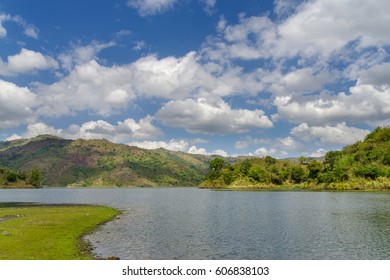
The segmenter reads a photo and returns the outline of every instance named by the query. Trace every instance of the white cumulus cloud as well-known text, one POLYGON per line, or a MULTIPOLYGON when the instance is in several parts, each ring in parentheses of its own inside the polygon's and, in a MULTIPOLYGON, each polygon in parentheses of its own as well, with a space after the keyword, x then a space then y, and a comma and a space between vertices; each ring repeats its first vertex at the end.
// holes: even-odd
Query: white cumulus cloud
POLYGON ((43 55, 42 53, 22 48, 19 54, 8 56, 7 62, 3 62, 0 58, 0 75, 7 76, 11 76, 23 73, 33 72, 33 71, 49 69, 54 69, 58 68, 58 63, 53 57, 43 55))
MULTIPOLYGON (((133 141, 128 143, 128 145, 135 146, 146 149, 156 149, 161 148, 173 151, 177 151, 184 152, 192 154, 211 155, 217 155, 225 157, 229 156, 227 152, 223 150, 219 149, 209 152, 204 148, 199 148, 194 145, 190 146, 190 142, 186 140, 182 139, 180 140, 172 139, 168 141, 152 141, 148 140, 144 141, 133 141)), ((190 141, 193 142, 195 141, 190 141)))
POLYGON ((351 41, 358 40, 361 47, 382 45, 390 43, 390 36, 387 30, 388 20, 388 15, 390 11, 390 3, 386 0, 380 0, 373 3, 369 1, 363 1, 347 0, 343 1, 335 0, 316 0, 306 1, 297 6, 293 1, 280 0, 275 3, 276 14, 283 15, 283 21, 275 22, 266 16, 242 17, 239 23, 234 25, 224 24, 219 29, 222 35, 222 39, 214 38, 210 41, 205 50, 211 58, 218 59, 225 57, 244 59, 255 59, 272 57, 274 59, 297 56, 308 57, 317 57, 328 58, 334 51, 339 51, 351 41))
POLYGON ((28 124, 26 130, 20 135, 13 135, 12 139, 23 138, 31 138, 43 134, 49 134, 69 139, 106 139, 112 142, 119 143, 126 143, 138 139, 142 139, 155 138, 161 135, 162 131, 157 127, 152 124, 153 118, 154 117, 148 116, 138 121, 129 118, 122 121, 118 121, 115 125, 103 120, 89 121, 80 125, 74 124, 65 129, 57 128, 48 125, 42 122, 37 122, 28 124))
POLYGON ((70 71, 77 65, 81 65, 87 63, 92 60, 98 60, 98 54, 103 50, 112 47, 117 44, 113 41, 106 43, 102 43, 97 41, 93 41, 89 44, 83 45, 73 45, 70 50, 64 52, 59 55, 59 59, 63 68, 68 71, 70 71))
POLYGON ((188 148, 189 143, 185 140, 178 140, 172 139, 168 142, 162 141, 149 141, 151 140, 143 141, 133 141, 128 143, 128 145, 135 146, 146 149, 154 149, 163 148, 168 150, 186 152, 188 148))
POLYGON ((6 81, 0 80, 0 128, 16 127, 22 124, 26 124, 32 122, 36 119, 35 109, 39 104, 36 95, 29 90, 28 88, 24 87, 20 87, 12 83, 6 81))
POLYGON ((39 108, 39 113, 43 115, 55 116, 68 115, 78 111, 88 110, 101 115, 110 115, 115 113, 119 110, 127 107, 130 100, 135 98, 129 78, 129 70, 125 67, 116 66, 110 67, 105 67, 93 60, 89 62, 75 67, 70 74, 57 82, 50 85, 41 84, 36 86, 36 90, 43 102, 45 104, 39 108))
POLYGON ((376 121, 390 118, 390 90, 389 86, 377 87, 370 85, 358 85, 350 88, 350 94, 340 93, 337 95, 333 95, 326 92, 318 96, 293 98, 292 96, 279 96, 274 99, 274 104, 278 109, 278 115, 294 123, 307 123, 310 125, 319 125, 329 123, 337 123, 345 121, 364 122, 376 121))
POLYGON ((306 142, 315 141, 319 141, 321 144, 329 146, 336 145, 348 145, 364 139, 364 137, 371 131, 367 130, 349 126, 344 122, 343 122, 333 126, 328 125, 324 126, 310 126, 306 123, 303 123, 296 127, 291 130, 291 134, 306 142))
POLYGON ((196 100, 191 99, 171 101, 167 103, 157 112, 156 116, 163 124, 174 127, 181 127, 192 133, 198 133, 219 134, 248 132, 253 129, 273 128, 273 124, 267 116, 265 116, 263 110, 232 109, 228 104, 221 99, 209 100, 205 98, 200 98, 196 100))

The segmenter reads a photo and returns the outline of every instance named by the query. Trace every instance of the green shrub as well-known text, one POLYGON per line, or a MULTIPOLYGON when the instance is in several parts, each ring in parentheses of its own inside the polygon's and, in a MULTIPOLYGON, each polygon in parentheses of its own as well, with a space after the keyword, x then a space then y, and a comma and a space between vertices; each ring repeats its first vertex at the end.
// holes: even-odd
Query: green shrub
POLYGON ((13 182, 17 181, 18 177, 16 173, 11 171, 8 171, 6 174, 6 180, 9 182, 13 182))

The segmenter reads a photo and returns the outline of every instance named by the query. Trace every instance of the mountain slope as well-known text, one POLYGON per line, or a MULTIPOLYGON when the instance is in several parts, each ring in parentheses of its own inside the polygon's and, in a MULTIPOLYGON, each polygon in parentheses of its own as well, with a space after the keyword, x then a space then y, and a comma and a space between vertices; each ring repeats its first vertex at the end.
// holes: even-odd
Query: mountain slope
POLYGON ((70 185, 81 186, 195 186, 199 184, 207 173, 210 158, 206 156, 185 154, 180 152, 173 152, 162 149, 148 150, 121 144, 115 144, 105 140, 69 140, 47 135, 43 135, 32 139, 0 142, 0 165, 15 170, 26 172, 34 168, 39 169, 43 175, 43 184, 49 186, 66 186, 70 185))

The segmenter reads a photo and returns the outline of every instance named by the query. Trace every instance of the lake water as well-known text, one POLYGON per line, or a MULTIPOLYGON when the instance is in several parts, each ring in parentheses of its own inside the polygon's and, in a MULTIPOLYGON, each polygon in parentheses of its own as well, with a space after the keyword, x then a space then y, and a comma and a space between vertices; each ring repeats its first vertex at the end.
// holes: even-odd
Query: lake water
POLYGON ((390 259, 390 193, 336 192, 240 192, 204 190, 193 188, 123 189, 57 189, 18 190, 0 190, 0 202, 81 203, 108 205, 124 211, 120 219, 109 222, 88 238, 95 248, 95 253, 102 257, 117 256, 123 259, 308 259, 390 259))

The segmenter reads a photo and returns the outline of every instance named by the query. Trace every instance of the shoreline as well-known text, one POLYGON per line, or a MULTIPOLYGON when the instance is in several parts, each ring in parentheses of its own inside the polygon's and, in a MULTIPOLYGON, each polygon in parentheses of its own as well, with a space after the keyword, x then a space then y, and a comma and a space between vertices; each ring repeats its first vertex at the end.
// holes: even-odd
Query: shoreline
MULTIPOLYGON (((208 190, 241 191, 273 191, 277 192, 282 191, 293 191, 334 192, 390 192, 390 186, 386 186, 377 188, 365 187, 356 187, 356 184, 352 184, 344 183, 342 187, 334 186, 336 187, 330 187, 323 185, 312 185, 308 186, 296 185, 250 185, 249 183, 245 185, 221 186, 209 186, 205 185, 195 186, 161 186, 155 187, 133 186, 129 187, 107 186, 103 187, 99 186, 79 187, 71 187, 67 186, 59 187, 50 187, 46 186, 39 188, 2 188, 0 185, 0 190, 11 190, 54 189, 108 189, 154 189, 177 188, 194 188, 208 190)), ((96 206, 92 204, 88 205, 80 204, 53 204, 57 205, 71 206, 73 205, 96 206)), ((42 204, 43 206, 52 204, 42 204)), ((375 181, 370 182, 375 184, 375 181)), ((0 202, 0 208, 2 203, 0 202)))

